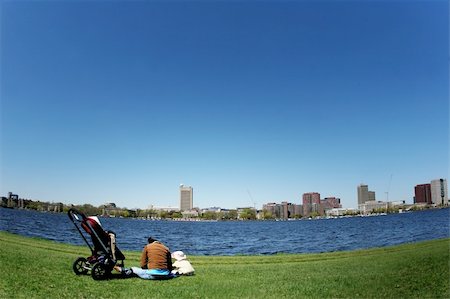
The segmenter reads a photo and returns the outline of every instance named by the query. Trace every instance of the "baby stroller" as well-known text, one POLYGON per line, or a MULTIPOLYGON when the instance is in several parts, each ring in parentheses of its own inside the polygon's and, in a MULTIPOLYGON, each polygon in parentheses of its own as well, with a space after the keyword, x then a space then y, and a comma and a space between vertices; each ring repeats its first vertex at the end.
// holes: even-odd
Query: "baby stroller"
POLYGON ((103 230, 99 220, 96 216, 87 217, 81 212, 75 209, 71 209, 67 212, 69 217, 88 246, 91 251, 91 256, 85 258, 80 256, 73 264, 73 271, 78 275, 90 273, 94 280, 100 280, 108 278, 115 265, 117 265, 124 268, 124 262, 125 257, 116 245, 115 238, 115 232, 103 230), (90 243, 84 234, 90 235, 91 243, 90 243))

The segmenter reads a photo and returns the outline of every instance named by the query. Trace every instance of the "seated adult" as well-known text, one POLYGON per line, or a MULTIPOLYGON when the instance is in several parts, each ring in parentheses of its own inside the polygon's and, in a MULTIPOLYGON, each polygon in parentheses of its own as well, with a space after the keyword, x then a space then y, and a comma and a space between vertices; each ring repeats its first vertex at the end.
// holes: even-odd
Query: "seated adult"
POLYGON ((144 248, 141 255, 140 263, 140 267, 131 267, 131 272, 127 269, 115 268, 119 271, 128 275, 136 275, 144 279, 167 279, 175 276, 171 273, 172 267, 171 254, 168 248, 162 243, 151 237, 148 237, 148 244, 144 248))

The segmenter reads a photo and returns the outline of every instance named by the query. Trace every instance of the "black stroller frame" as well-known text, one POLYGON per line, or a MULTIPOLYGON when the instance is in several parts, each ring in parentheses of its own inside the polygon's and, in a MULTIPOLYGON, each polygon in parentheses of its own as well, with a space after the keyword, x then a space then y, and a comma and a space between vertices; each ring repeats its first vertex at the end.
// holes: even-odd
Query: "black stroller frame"
POLYGON ((70 209, 67 214, 91 251, 91 256, 87 257, 79 257, 73 264, 73 271, 78 275, 85 275, 90 273, 93 279, 98 280, 106 279, 110 276, 114 266, 124 267, 124 263, 125 257, 115 244, 115 233, 111 231, 104 231, 101 225, 81 212, 75 209, 70 209), (85 234, 91 235, 91 244, 86 237, 85 234))

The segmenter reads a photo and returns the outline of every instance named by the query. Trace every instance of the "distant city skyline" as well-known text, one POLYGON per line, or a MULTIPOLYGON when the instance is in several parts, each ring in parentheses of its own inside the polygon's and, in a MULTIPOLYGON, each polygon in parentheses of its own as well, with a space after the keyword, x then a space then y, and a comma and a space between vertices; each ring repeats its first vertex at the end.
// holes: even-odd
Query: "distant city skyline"
POLYGON ((22 197, 75 204, 90 203, 96 206, 112 201, 122 207, 134 208, 179 206, 179 183, 185 183, 195 189, 195 206, 233 208, 241 206, 260 206, 269 202, 301 203, 303 193, 318 192, 323 197, 339 197, 343 207, 357 207, 356 186, 363 183, 376 193, 377 200, 413 202, 415 185, 449 177, 449 32, 448 1, 270 1, 1 1, 0 160, 0 193, 16 192, 22 197))
MULTIPOLYGON (((183 184, 179 185, 179 206, 155 206, 151 204, 145 207, 134 207, 137 209, 153 209, 171 211, 175 210, 184 211, 190 211, 194 209, 210 209, 214 210, 221 209, 236 209, 253 208, 257 210, 262 210, 266 209, 274 215, 278 215, 282 219, 301 214, 304 217, 308 217, 313 214, 325 215, 326 211, 330 209, 351 210, 361 210, 365 212, 370 211, 378 206, 383 206, 376 203, 389 203, 394 205, 403 204, 423 204, 434 205, 449 204, 447 179, 439 178, 425 184, 419 184, 414 187, 414 193, 413 202, 408 202, 405 200, 399 200, 389 201, 386 197, 386 200, 377 200, 374 191, 368 191, 368 184, 359 184, 357 187, 357 208, 349 207, 343 207, 341 203, 341 199, 333 196, 323 197, 317 192, 308 192, 302 194, 302 200, 299 202, 289 200, 278 202, 273 201, 264 203, 257 207, 255 202, 253 206, 247 205, 240 205, 233 207, 225 207, 212 206, 204 207, 194 205, 193 186, 187 186, 183 184)), ((18 208, 23 207, 24 200, 38 200, 31 198, 24 198, 12 192, 8 192, 8 196, 3 198, 8 200, 8 206, 17 206, 11 202, 16 200, 18 208)), ((52 204, 73 204, 61 200, 52 204)), ((116 203, 104 203, 99 206, 104 205, 116 207, 116 203)), ((92 204, 86 202, 80 204, 92 204)), ((49 201, 39 199, 44 202, 49 201)))

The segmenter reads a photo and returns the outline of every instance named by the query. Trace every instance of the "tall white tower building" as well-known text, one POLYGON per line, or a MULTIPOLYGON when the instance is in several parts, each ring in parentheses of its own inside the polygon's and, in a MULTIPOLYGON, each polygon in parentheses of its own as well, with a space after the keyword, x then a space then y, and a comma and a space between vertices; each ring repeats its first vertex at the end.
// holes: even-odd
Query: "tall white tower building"
POLYGON ((181 211, 185 211, 192 210, 193 208, 193 188, 190 186, 184 186, 182 183, 180 186, 180 209, 181 211))

